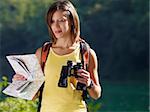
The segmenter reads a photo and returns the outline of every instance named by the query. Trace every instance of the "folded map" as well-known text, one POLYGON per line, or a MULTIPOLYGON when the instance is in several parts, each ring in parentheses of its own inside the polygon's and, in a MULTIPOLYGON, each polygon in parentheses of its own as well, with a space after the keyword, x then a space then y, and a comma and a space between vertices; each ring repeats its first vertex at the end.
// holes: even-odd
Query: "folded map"
POLYGON ((6 87, 2 92, 8 95, 15 97, 24 98, 22 99, 32 100, 35 95, 38 91, 43 83, 45 78, 40 65, 38 60, 35 54, 27 54, 25 55, 12 55, 6 56, 10 64, 15 72, 16 73, 24 76, 28 80, 19 80, 17 81, 15 80, 6 87))

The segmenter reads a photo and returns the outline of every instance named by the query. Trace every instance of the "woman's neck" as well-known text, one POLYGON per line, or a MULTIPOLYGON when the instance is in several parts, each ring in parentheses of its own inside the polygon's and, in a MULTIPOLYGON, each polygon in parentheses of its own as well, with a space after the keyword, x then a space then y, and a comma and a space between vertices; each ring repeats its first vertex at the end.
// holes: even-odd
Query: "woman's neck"
POLYGON ((61 38, 57 39, 56 44, 54 44, 54 47, 58 47, 62 48, 66 49, 64 48, 69 48, 74 46, 75 42, 73 42, 71 38, 61 38))

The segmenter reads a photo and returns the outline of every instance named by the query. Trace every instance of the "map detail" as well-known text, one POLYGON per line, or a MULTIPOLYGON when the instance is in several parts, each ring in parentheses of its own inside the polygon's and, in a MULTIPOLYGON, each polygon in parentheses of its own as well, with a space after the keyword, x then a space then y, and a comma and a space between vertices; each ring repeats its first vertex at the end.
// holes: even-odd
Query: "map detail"
POLYGON ((30 100, 32 100, 35 95, 38 91, 44 82, 45 78, 40 65, 38 60, 35 54, 28 54, 24 55, 14 55, 6 56, 6 57, 8 60, 13 69, 14 69, 15 73, 22 75, 25 77, 26 77, 27 80, 20 81, 22 80, 16 81, 16 80, 9 84, 3 91, 3 93, 4 93, 11 96, 20 98, 30 100))

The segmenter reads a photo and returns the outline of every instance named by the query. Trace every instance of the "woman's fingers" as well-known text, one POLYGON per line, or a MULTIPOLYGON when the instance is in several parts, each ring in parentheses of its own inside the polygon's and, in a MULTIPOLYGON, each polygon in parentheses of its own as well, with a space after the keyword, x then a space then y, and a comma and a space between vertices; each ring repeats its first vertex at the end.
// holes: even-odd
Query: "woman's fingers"
POLYGON ((15 80, 26 80, 26 76, 25 78, 24 76, 19 74, 16 74, 14 75, 12 80, 14 81, 15 80))
POLYGON ((83 69, 79 69, 81 70, 78 70, 77 74, 79 75, 77 76, 81 76, 77 78, 78 82, 85 84, 87 86, 89 86, 91 81, 90 74, 89 72, 83 69))

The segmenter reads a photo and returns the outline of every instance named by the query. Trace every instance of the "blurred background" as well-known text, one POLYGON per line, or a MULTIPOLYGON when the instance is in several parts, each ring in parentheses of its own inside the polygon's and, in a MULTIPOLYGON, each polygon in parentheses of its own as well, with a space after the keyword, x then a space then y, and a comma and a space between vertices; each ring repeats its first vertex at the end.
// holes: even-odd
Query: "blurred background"
MULTIPOLYGON (((149 0, 71 0, 75 6, 79 15, 81 24, 81 36, 89 43, 92 48, 96 51, 99 63, 99 73, 100 81, 103 90, 102 95, 100 99, 96 101, 90 100, 89 106, 92 112, 111 112, 115 111, 122 112, 122 111, 127 112, 131 111, 134 112, 148 112, 150 108, 149 103, 149 0)), ((1 0, 0 3, 0 71, 0 78, 1 84, 5 78, 3 76, 7 77, 10 83, 14 72, 6 59, 6 55, 15 54, 22 54, 35 53, 36 49, 42 45, 45 41, 49 41, 50 37, 49 37, 46 23, 45 18, 46 12, 49 6, 54 0, 1 0)), ((9 103, 13 106, 19 103, 16 101, 20 101, 20 104, 25 101, 16 100, 12 99, 7 100, 8 96, 3 95, 0 91, 0 107, 2 107, 0 112, 4 112, 11 107, 9 103)), ((33 102, 27 103, 32 106, 28 111, 23 108, 18 111, 15 110, 14 112, 34 112, 34 110, 29 110, 34 106, 33 102)))

